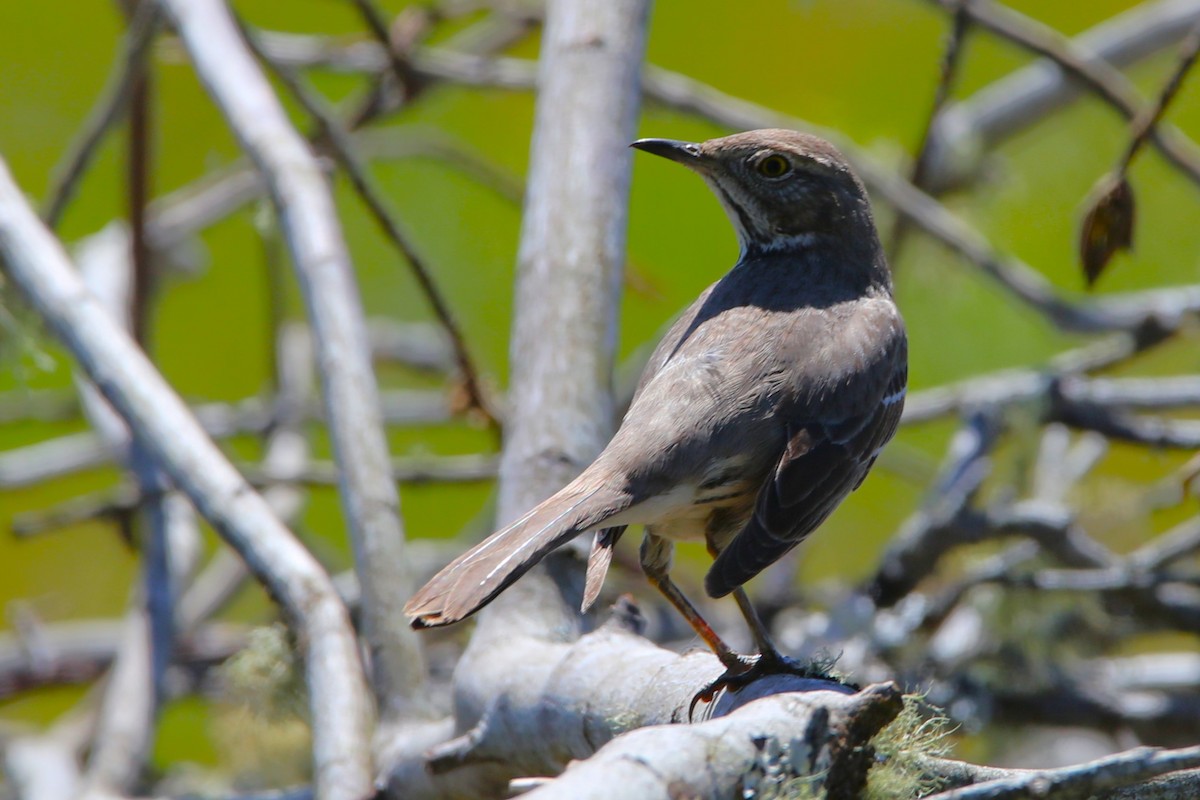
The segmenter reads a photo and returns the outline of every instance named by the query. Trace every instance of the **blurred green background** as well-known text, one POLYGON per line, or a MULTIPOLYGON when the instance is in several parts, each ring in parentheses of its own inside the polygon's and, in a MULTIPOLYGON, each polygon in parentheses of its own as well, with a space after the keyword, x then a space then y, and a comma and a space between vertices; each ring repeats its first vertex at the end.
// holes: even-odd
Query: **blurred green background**
MULTIPOLYGON (((920 0, 661 0, 653 12, 648 60, 789 114, 835 129, 899 169, 914 149, 935 90, 947 18, 920 0)), ((0 31, 0 152, 27 193, 37 200, 100 90, 119 43, 123 23, 114 2, 85 0, 69 3, 8 3, 0 31)), ((986 183, 947 201, 1002 248, 1029 261, 1056 285, 1074 293, 1082 285, 1074 246, 1081 199, 1126 146, 1126 126, 1110 110, 1087 98, 1011 141, 996 153, 986 183)), ((409 158, 375 165, 375 172, 397 213, 433 266, 477 360, 494 385, 504 385, 519 207, 441 163, 409 158)), ((268 386, 267 283, 252 209, 205 232, 203 269, 167 281, 152 326, 153 355, 170 381, 189 400, 236 400, 268 386)), ((1006 366, 1035 364, 1080 340, 1064 336, 998 291, 977 272, 919 236, 912 236, 897 267, 899 300, 910 326, 913 390, 1006 366)), ((622 305, 621 356, 652 340, 663 324, 734 262, 737 245, 717 203, 695 177, 671 165, 635 157, 629 248, 633 274, 622 305)), ((104 470, 0 496, 0 608, 22 602, 44 621, 120 615, 136 573, 136 558, 108 524, 96 523, 20 541, 6 534, 12 516, 116 483, 116 471, 104 470)), ((939 424, 904 429, 883 465, 804 548, 798 575, 805 582, 864 577, 874 568, 879 547, 917 503, 953 425, 939 424)), ((1102 293, 1194 281, 1200 246, 1196 189, 1148 151, 1132 170, 1139 206, 1136 251, 1119 257, 1101 283, 1102 293)), ((533 100, 530 94, 440 87, 385 124, 390 136, 453 138, 518 177, 527 165, 533 100)), ((155 193, 180 187, 239 155, 225 125, 185 63, 160 62, 155 75, 155 193)), ((1082 497, 1091 532, 1122 551, 1174 520, 1176 511, 1148 520, 1123 512, 1125 499, 1178 464, 1178 455, 1116 447, 1082 497)), ((351 191, 338 182, 340 210, 368 313, 403 320, 432 319, 407 267, 381 237, 351 191)), ((441 537, 486 527, 489 487, 402 487, 403 516, 410 537, 441 537)), ((123 134, 110 136, 60 227, 66 241, 78 240, 123 213, 123 134)), ((267 29, 348 35, 363 30, 349 4, 322 0, 241 0, 235 4, 248 20, 267 29)), ((70 386, 71 362, 53 345, 38 353, 5 328, 0 392, 70 386)), ((349 567, 350 556, 335 494, 315 491, 299 531, 332 570, 349 567)), ((1029 61, 1022 52, 979 31, 970 36, 957 94, 961 98, 1029 61)), ((1012 6, 1071 35, 1135 4, 1120 0, 1022 0, 1012 6)), ((391 440, 393 454, 475 452, 492 447, 491 436, 465 422, 429 430, 397 431, 391 440)), ((180 703, 167 711, 157 759, 211 760, 199 703, 180 703)), ((641 135, 704 139, 726 131, 652 106, 644 108, 641 135)), ((0 704, 0 719, 48 721, 80 696, 79 690, 61 690, 0 704)), ((80 429, 82 423, 0 425, 0 450, 21 446, 80 429)), ((1187 84, 1169 114, 1170 121, 1200 136, 1200 85, 1187 84)), ((1138 372, 1196 371, 1200 357, 1186 346, 1172 346, 1138 372)), ((1172 49, 1129 72, 1147 95, 1155 92, 1175 61, 1172 49)), ((355 77, 313 74, 315 84, 336 101, 352 96, 364 83, 355 77)), ((246 620, 268 619, 269 605, 251 592, 237 610, 246 620)), ((412 376, 389 370, 380 376, 386 386, 417 385, 412 376)), ((239 456, 254 456, 254 441, 232 444, 239 456)), ((536 37, 512 54, 536 57, 536 37)), ((293 289, 286 303, 295 316, 303 313, 293 289)))

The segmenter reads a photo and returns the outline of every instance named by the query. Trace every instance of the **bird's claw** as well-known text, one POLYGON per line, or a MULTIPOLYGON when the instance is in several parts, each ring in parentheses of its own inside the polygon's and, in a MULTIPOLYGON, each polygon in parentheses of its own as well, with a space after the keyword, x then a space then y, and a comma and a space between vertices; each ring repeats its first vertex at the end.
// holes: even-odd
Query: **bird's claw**
POLYGON ((695 694, 689 706, 689 722, 693 717, 694 710, 698 702, 711 703, 721 690, 736 691, 765 676, 780 674, 794 675, 803 678, 829 678, 828 673, 815 665, 803 664, 774 651, 768 651, 760 655, 748 656, 735 654, 732 658, 722 660, 726 667, 726 671, 695 694))

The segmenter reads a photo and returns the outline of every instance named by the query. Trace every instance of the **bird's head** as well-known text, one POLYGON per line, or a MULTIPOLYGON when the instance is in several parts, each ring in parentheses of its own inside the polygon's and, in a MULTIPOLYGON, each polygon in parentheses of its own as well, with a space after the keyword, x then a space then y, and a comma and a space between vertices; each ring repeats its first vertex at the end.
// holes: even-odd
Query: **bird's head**
POLYGON ((763 129, 695 143, 663 139, 640 139, 630 146, 683 164, 701 175, 718 196, 733 223, 744 252, 768 252, 808 247, 824 235, 861 233, 856 226, 866 223, 868 236, 875 237, 865 189, 835 146, 816 136, 783 129, 763 129))

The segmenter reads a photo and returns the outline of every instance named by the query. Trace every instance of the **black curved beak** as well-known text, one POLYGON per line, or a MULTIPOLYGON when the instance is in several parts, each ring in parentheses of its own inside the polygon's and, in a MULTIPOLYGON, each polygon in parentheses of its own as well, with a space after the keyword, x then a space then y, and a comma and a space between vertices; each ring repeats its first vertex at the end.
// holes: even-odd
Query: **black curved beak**
POLYGON ((707 158, 704 157, 698 144, 689 142, 655 138, 644 138, 633 142, 630 146, 643 151, 666 158, 694 169, 701 168, 707 164, 707 158))

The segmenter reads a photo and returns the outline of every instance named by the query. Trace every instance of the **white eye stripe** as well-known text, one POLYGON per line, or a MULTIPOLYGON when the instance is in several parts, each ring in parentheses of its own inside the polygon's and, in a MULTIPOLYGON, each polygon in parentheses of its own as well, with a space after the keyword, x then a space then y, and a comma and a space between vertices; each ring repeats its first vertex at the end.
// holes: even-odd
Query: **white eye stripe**
POLYGON ((881 403, 885 408, 900 401, 906 396, 906 387, 882 399, 881 403))

